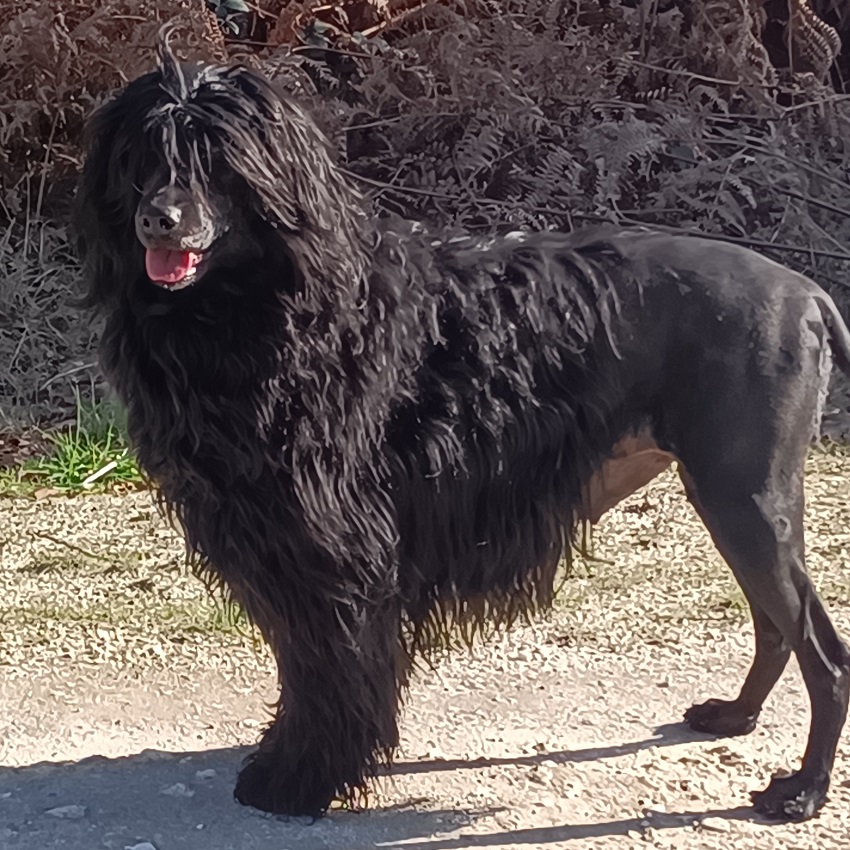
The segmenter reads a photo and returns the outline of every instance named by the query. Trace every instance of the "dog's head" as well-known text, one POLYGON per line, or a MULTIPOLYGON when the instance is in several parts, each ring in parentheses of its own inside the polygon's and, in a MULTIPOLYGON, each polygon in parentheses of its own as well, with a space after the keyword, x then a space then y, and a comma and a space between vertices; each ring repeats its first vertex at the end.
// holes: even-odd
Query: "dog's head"
POLYGON ((365 220, 360 198, 331 160, 326 139, 300 107, 257 74, 243 67, 191 66, 180 64, 163 44, 157 69, 129 84, 90 117, 87 135, 87 154, 78 197, 79 245, 92 277, 90 300, 106 304, 123 287, 150 286, 172 291, 193 286, 282 248, 303 279, 336 277, 330 258, 339 269, 359 254, 365 220))

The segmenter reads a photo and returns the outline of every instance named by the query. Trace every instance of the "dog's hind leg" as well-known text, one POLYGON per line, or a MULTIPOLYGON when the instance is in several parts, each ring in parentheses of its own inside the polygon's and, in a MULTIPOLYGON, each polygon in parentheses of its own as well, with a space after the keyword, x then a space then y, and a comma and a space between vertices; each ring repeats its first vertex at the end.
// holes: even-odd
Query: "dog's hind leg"
POLYGON ((755 658, 739 694, 734 700, 711 699, 701 704, 694 705, 685 712, 685 721, 695 730, 725 736, 747 735, 755 729, 762 706, 784 670, 791 653, 791 648, 773 622, 754 600, 749 600, 755 635, 755 658))
POLYGON ((797 656, 811 702, 811 725, 808 745, 799 772, 787 777, 774 777, 766 790, 753 795, 757 811, 772 817, 802 821, 816 813, 825 801, 838 742, 846 718, 850 691, 850 653, 841 641, 805 571, 804 532, 804 465, 810 441, 813 398, 820 380, 819 373, 807 374, 806 353, 799 353, 800 368, 754 379, 740 372, 711 381, 698 413, 681 432, 680 456, 687 492, 720 552, 734 572, 752 607, 755 627, 757 655, 738 697, 728 702, 713 700, 690 708, 685 719, 694 728, 721 734, 742 734, 753 730, 764 700, 780 676, 792 650, 797 656))
POLYGON ((768 789, 753 796, 758 811, 771 816, 802 820, 813 815, 824 803, 840 734, 846 718, 850 691, 850 654, 839 638, 804 568, 802 473, 767 482, 761 494, 724 465, 717 472, 727 469, 728 473, 689 481, 690 497, 724 557, 733 570, 752 605, 757 653, 738 697, 730 701, 712 700, 689 709, 684 718, 693 728, 718 734, 744 734, 753 730, 763 703, 782 673, 792 649, 796 653, 811 701, 811 726, 808 746, 799 772, 785 778, 774 777, 768 789), (772 487, 781 483, 786 488, 783 497, 772 487))

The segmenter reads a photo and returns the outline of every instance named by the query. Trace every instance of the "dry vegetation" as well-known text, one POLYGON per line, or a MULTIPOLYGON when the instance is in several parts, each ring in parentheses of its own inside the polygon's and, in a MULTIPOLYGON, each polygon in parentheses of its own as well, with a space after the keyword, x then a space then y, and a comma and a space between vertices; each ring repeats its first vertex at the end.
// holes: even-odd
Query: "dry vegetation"
POLYGON ((260 66, 308 101, 338 144, 345 163, 383 207, 438 223, 483 230, 516 226, 573 228, 601 220, 698 230, 742 241, 821 280, 850 307, 842 293, 850 270, 850 104, 841 75, 850 75, 850 25, 850 7, 832 0, 449 0, 371 0, 244 3, 168 0, 49 3, 0 1, 0 218, 6 229, 0 233, 0 425, 62 420, 76 385, 97 386, 93 352, 96 332, 79 321, 71 302, 77 275, 66 238, 66 209, 78 161, 82 120, 91 107, 118 85, 150 66, 157 31, 165 21, 176 26, 176 43, 185 56, 210 59, 240 58, 260 66))

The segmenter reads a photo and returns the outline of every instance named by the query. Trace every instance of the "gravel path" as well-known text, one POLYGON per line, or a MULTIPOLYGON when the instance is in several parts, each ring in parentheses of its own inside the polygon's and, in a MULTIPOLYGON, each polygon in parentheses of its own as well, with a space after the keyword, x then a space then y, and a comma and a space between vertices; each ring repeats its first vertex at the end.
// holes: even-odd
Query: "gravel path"
MULTIPOLYGON (((691 732, 678 721, 691 701, 735 693, 751 657, 751 634, 739 592, 682 498, 674 476, 666 476, 607 518, 595 538, 596 561, 579 564, 579 575, 566 581, 556 610, 545 620, 479 646, 473 654, 453 653, 415 678, 403 720, 403 743, 392 777, 378 782, 369 812, 337 812, 315 824, 270 818, 236 805, 231 798, 235 773, 266 719, 275 686, 269 658, 250 632, 209 599, 182 568, 180 540, 158 519, 147 494, 0 502, 0 846, 5 850, 285 850, 388 848, 630 848, 846 850, 850 833, 850 727, 842 739, 830 802, 820 818, 798 826, 754 823, 747 792, 762 787, 774 770, 796 766, 809 727, 807 700, 795 665, 775 690, 756 733, 743 739, 714 739, 691 732)), ((811 570, 843 633, 850 638, 850 599, 848 458, 817 452, 809 466, 811 570)))

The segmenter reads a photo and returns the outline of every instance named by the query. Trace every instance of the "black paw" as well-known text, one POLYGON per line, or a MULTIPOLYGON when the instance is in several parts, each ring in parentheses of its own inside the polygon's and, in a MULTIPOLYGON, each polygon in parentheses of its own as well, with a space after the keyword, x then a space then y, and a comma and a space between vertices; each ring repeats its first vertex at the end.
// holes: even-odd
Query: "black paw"
POLYGON ((765 790, 751 793, 755 811, 768 819, 799 822, 809 819, 818 813, 825 803, 827 798, 828 781, 815 782, 799 773, 788 776, 774 776, 765 790))
POLYGON ((742 710, 735 701, 727 701, 716 699, 710 699, 704 703, 692 706, 684 714, 685 721, 693 730, 724 736, 739 736, 751 733, 757 725, 758 713, 748 713, 742 710))
POLYGON ((335 796, 332 783, 322 783, 321 777, 310 776, 308 771, 288 771, 276 761, 259 755, 250 757, 238 776, 234 796, 239 803, 273 814, 294 817, 304 816, 314 819, 321 817, 326 813, 335 796))

